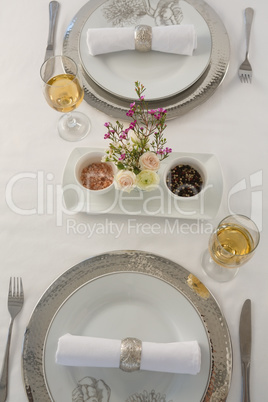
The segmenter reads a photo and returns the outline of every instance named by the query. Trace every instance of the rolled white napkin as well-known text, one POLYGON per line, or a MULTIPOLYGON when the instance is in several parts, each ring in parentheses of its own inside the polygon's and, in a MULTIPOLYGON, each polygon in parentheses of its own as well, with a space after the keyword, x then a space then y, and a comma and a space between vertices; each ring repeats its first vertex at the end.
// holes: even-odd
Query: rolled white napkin
MULTIPOLYGON (((73 335, 69 334, 64 334, 58 341, 58 347, 56 353, 56 363, 61 365, 85 367, 100 367, 119 368, 120 364, 121 340, 108 339, 73 335)), ((141 370, 175 373, 188 374, 194 375, 199 373, 201 364, 201 353, 199 345, 197 341, 190 341, 188 342, 156 343, 150 342, 142 342, 141 362, 140 367, 141 370)))
MULTIPOLYGON (((152 50, 161 52, 178 54, 191 56, 194 50, 197 46, 197 38, 194 26, 190 24, 183 25, 177 25, 152 27, 152 50)), ((135 28, 133 27, 130 28, 126 27, 124 28, 96 28, 88 29, 87 34, 87 44, 89 52, 92 56, 101 54, 126 50, 135 50, 135 40, 134 36, 135 28)))

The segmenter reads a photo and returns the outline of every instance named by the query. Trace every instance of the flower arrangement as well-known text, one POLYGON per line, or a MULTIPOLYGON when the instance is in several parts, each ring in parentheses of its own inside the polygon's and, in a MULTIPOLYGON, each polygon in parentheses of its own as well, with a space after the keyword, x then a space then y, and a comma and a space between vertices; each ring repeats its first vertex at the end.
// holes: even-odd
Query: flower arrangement
POLYGON ((166 118, 166 110, 162 108, 154 109, 149 109, 144 96, 145 87, 137 81, 135 84, 135 90, 139 99, 139 103, 134 102, 130 104, 130 108, 126 114, 132 120, 128 127, 124 129, 124 125, 117 120, 115 126, 109 122, 104 124, 108 131, 103 138, 110 140, 109 146, 103 159, 106 162, 113 162, 119 170, 115 177, 115 185, 120 189, 124 191, 130 192, 136 187, 143 190, 149 191, 154 189, 158 186, 160 178, 157 172, 159 169, 161 161, 168 157, 172 150, 166 146, 166 138, 164 138, 163 133, 167 126, 165 122, 166 118))

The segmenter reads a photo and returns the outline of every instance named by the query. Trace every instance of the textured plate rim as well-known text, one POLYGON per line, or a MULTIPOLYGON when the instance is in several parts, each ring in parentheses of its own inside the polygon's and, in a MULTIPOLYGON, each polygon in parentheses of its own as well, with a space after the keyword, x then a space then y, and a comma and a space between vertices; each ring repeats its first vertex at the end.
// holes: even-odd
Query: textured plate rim
POLYGON ((82 285, 91 280, 114 272, 132 272, 145 273, 160 279, 173 286, 185 296, 197 311, 201 318, 209 340, 211 356, 211 373, 206 393, 203 397, 201 402, 219 400, 226 400, 229 391, 232 373, 232 348, 229 330, 225 319, 216 300, 206 288, 206 297, 199 293, 197 288, 189 285, 190 272, 173 261, 157 255, 140 251, 128 251, 124 250, 101 254, 79 263, 65 272, 56 279, 45 292, 35 307, 25 332, 22 356, 22 368, 26 393, 29 401, 51 401, 46 385, 44 375, 43 350, 47 332, 51 321, 59 307, 72 293, 82 285), (50 298, 54 292, 58 292, 58 297, 50 298), (109 268, 102 265, 109 260, 109 268), (214 314, 216 314, 216 322, 214 314))

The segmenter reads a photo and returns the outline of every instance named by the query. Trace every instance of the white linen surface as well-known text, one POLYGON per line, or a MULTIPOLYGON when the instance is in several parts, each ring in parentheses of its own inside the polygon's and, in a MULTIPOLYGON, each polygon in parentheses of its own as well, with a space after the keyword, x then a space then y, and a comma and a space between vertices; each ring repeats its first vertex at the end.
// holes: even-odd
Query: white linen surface
MULTIPOLYGON (((58 341, 58 347, 56 353, 56 363, 61 365, 87 367, 100 367, 119 368, 120 360, 121 340, 72 335, 70 334, 64 334, 58 341)), ((140 369, 143 370, 163 372, 190 374, 194 375, 199 373, 201 364, 201 351, 197 341, 191 341, 187 342, 158 343, 150 342, 142 342, 142 352, 140 369)))
MULTIPOLYGON (((22 276, 25 295, 24 307, 14 323, 10 354, 9 378, 10 384, 7 402, 29 402, 22 377, 21 356, 25 332, 33 310, 41 296, 56 278, 73 266, 90 257, 113 250, 142 250, 160 255, 182 265, 201 280, 215 296, 227 321, 232 340, 234 361, 231 386, 227 402, 240 402, 242 385, 238 328, 241 309, 246 298, 252 299, 252 332, 251 401, 264 401, 267 390, 268 359, 266 354, 268 325, 267 315, 268 303, 267 287, 268 283, 267 255, 268 233, 268 161, 267 154, 268 66, 267 37, 263 33, 267 24, 268 2, 264 0, 252 2, 255 12, 252 29, 250 56, 253 69, 253 84, 240 84, 237 70, 245 55, 245 33, 243 11, 247 5, 244 0, 206 0, 207 4, 213 8, 225 25, 231 42, 230 66, 224 80, 213 96, 197 108, 179 118, 168 121, 166 136, 168 145, 176 152, 210 152, 216 155, 221 164, 224 180, 224 192, 219 212, 213 220, 197 222, 189 219, 164 219, 156 217, 72 214, 64 208, 60 195, 63 171, 70 154, 75 147, 107 147, 107 141, 102 138, 105 132, 103 124, 111 118, 84 101, 78 108, 90 117, 92 124, 90 135, 78 143, 70 143, 61 139, 57 132, 57 122, 61 114, 48 106, 41 91, 39 72, 44 57, 48 31, 48 0, 22 2, 16 0, 2 2, 0 32, 1 52, 2 92, 0 113, 2 118, 0 157, 1 164, 0 183, 2 194, 0 201, 1 238, 0 325, 0 362, 4 360, 5 344, 10 317, 7 307, 7 293, 10 276, 22 276), (262 224, 261 241, 253 258, 242 267, 233 281, 220 284, 207 277, 201 268, 200 257, 207 247, 210 231, 222 218, 232 212, 241 213, 250 216, 262 224), (13 182, 12 203, 8 199, 8 186, 12 180, 18 180, 13 182), (263 179, 257 182, 251 179, 262 173, 263 179)), ((64 35, 72 18, 84 4, 86 0, 61 0, 56 33, 56 54, 61 54, 64 35)))
MULTIPOLYGON (((161 52, 178 54, 191 56, 194 50, 197 46, 197 38, 194 26, 191 24, 187 24, 183 25, 161 26, 152 27, 152 50, 161 52)), ((92 28, 87 30, 87 44, 90 54, 93 56, 100 54, 108 53, 127 50, 135 50, 134 27, 130 28, 127 27, 123 28, 92 28)))

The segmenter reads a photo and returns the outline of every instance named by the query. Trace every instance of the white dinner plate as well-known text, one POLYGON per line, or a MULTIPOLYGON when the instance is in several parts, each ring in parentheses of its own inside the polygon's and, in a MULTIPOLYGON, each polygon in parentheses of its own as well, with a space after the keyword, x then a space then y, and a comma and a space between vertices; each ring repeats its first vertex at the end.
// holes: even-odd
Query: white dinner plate
POLYGON ((153 216, 169 218, 200 219, 210 219, 216 216, 221 203, 223 190, 223 176, 219 162, 215 155, 202 153, 194 153, 172 152, 169 157, 161 162, 161 166, 159 173, 161 179, 159 187, 157 190, 150 192, 133 191, 129 193, 119 191, 112 188, 109 192, 102 194, 93 194, 78 186, 75 177, 75 166, 79 158, 86 153, 93 152, 104 152, 104 150, 98 148, 80 147, 74 149, 71 153, 66 164, 64 171, 62 185, 63 197, 66 208, 74 213, 83 212, 90 214, 116 214, 132 216, 153 216), (203 197, 195 199, 189 199, 186 203, 176 200, 168 194, 162 178, 167 163, 171 163, 173 159, 186 156, 195 158, 202 163, 208 174, 206 190, 203 197))
POLYGON ((104 382, 111 393, 110 402, 127 401, 131 396, 144 392, 150 393, 154 390, 157 394, 166 395, 167 401, 178 401, 178 394, 181 401, 199 402, 206 390, 210 372, 210 353, 207 335, 203 324, 197 312, 184 296, 174 288, 159 279, 147 275, 136 273, 116 273, 95 280, 85 285, 74 293, 66 300, 57 313, 50 327, 45 344, 44 355, 44 368, 46 380, 51 397, 55 401, 77 401, 71 398, 76 389, 79 396, 79 384, 81 380, 87 377, 104 382), (168 342, 197 340, 200 346, 202 367, 199 375, 183 375, 142 371, 131 373, 125 373, 119 369, 103 368, 71 368, 55 364, 55 356, 58 338, 67 333, 78 335, 117 339, 123 339, 129 336, 150 342, 168 342))
POLYGON ((43 295, 33 312, 25 333, 23 352, 23 372, 26 391, 29 401, 79 402, 91 400, 88 393, 92 388, 92 384, 110 390, 110 399, 105 400, 100 396, 93 402, 133 402, 154 400, 152 395, 158 395, 157 401, 166 402, 212 402, 218 400, 225 400, 229 392, 232 370, 232 350, 229 332, 226 322, 215 299, 208 290, 196 277, 179 265, 160 256, 140 251, 115 251, 90 258, 72 267, 55 280, 43 295), (162 342, 197 340, 200 344, 202 356, 201 371, 196 375, 174 374, 144 371, 127 373, 115 368, 85 368, 60 366, 55 363, 55 355, 58 338, 68 332, 74 334, 121 339, 132 336, 145 341, 162 342))
MULTIPOLYGON (((211 36, 209 28, 205 20, 195 8, 184 1, 180 1, 176 7, 172 1, 166 5, 171 16, 175 15, 175 11, 180 8, 183 16, 181 24, 194 24, 197 35, 197 47, 192 56, 178 55, 152 51, 146 53, 135 51, 125 51, 92 56, 89 53, 86 41, 88 29, 118 26, 118 24, 128 26, 135 21, 135 25, 143 24, 154 26, 160 23, 156 17, 151 15, 145 10, 139 14, 137 9, 145 3, 141 1, 131 3, 125 2, 126 9, 122 10, 122 21, 118 19, 118 15, 113 0, 100 2, 98 7, 92 8, 92 12, 88 18, 81 32, 80 41, 80 55, 83 67, 92 80, 102 88, 110 93, 123 99, 131 100, 137 97, 134 88, 134 82, 138 80, 146 87, 145 95, 147 100, 160 100, 180 93, 197 81, 204 72, 209 64, 211 53, 211 36), (136 18, 128 19, 123 19, 127 12, 127 7, 132 7, 137 13, 136 18)), ((151 0, 150 4, 155 13, 160 12, 161 4, 156 0, 151 0)), ((173 24, 177 22, 173 20, 173 24)))

